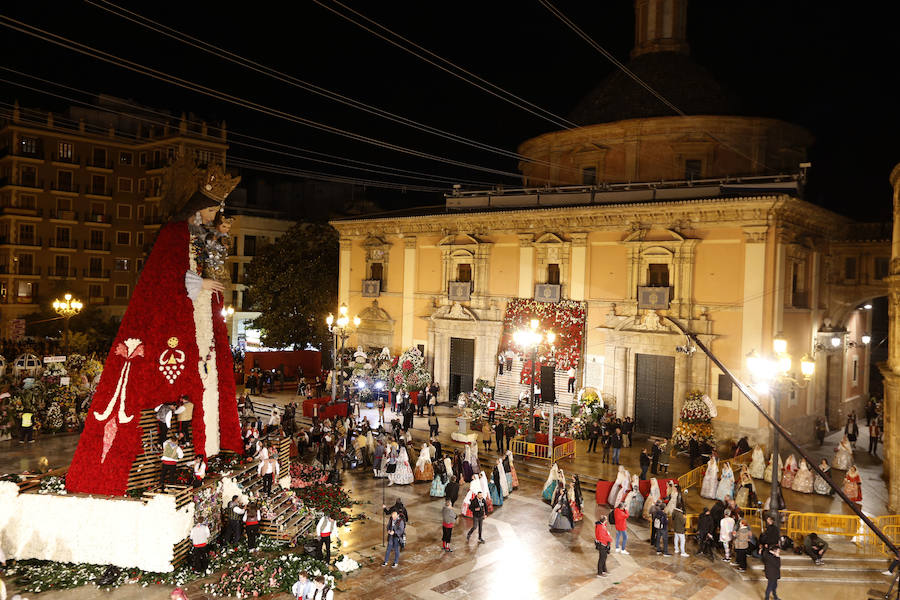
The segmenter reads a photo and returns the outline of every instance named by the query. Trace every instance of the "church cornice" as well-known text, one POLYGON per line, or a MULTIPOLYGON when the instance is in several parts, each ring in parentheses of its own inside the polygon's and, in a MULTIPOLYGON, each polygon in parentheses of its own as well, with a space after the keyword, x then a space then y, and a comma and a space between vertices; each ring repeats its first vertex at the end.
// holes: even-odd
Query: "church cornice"
POLYGON ((343 236, 364 237, 375 235, 441 234, 446 236, 448 231, 457 232, 488 231, 494 234, 531 232, 537 234, 549 231, 594 231, 630 229, 635 221, 650 226, 670 228, 677 224, 678 230, 719 226, 739 227, 769 225, 775 220, 780 226, 788 226, 801 231, 828 234, 850 223, 850 219, 785 194, 744 198, 715 198, 662 202, 517 209, 466 213, 445 213, 425 215, 342 220, 330 222, 343 236))

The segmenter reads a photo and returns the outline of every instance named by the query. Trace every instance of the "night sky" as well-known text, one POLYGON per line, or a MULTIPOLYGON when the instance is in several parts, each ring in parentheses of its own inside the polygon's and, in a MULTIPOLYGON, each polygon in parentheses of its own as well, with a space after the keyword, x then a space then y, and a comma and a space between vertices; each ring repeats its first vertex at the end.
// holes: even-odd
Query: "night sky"
MULTIPOLYGON (((809 154, 813 165, 807 199, 864 221, 890 218, 889 172, 900 159, 900 127, 894 98, 889 93, 897 50, 892 24, 900 11, 895 3, 877 3, 863 10, 841 3, 803 2, 738 3, 693 1, 689 4, 688 35, 693 57, 741 100, 745 113, 779 118, 808 127, 817 139, 809 154)), ((435 127, 513 151, 526 138, 559 128, 493 97, 389 45, 309 0, 294 3, 274 2, 241 3, 187 2, 122 3, 144 16, 291 75, 435 127)), ((351 7, 444 57, 558 115, 567 116, 578 100, 615 68, 533 0, 509 2, 354 2, 351 7)), ((276 109, 403 146, 503 171, 517 171, 515 160, 455 143, 368 115, 251 72, 112 15, 86 2, 19 1, 5 4, 4 15, 143 64, 276 109)), ((463 180, 516 184, 513 179, 408 156, 314 130, 144 77, 6 29, 0 33, 4 66, 92 92, 111 94, 177 113, 189 112, 209 121, 226 119, 229 130, 336 155, 463 180)), ((555 4, 618 59, 626 61, 633 45, 634 13, 631 1, 559 2, 555 4)), ((353 171, 233 145, 229 155, 297 168, 400 182, 399 177, 353 171)), ((67 102, 1 82, 0 101, 60 111, 67 102)), ((442 202, 441 195, 392 191, 377 194, 386 209, 442 202)), ((0 77, 51 90, 48 85, 0 70, 0 77)), ((447 183, 405 182, 446 187, 447 183)))

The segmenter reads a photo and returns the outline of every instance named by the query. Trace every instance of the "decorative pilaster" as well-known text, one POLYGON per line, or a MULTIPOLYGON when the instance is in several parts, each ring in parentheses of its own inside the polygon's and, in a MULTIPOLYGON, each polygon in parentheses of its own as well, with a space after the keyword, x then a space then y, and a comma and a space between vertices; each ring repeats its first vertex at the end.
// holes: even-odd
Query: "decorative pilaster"
POLYGON ((413 333, 414 325, 416 269, 416 237, 404 237, 404 255, 403 278, 401 336, 401 350, 404 351, 412 346, 414 337, 413 333))
POLYGON ((343 237, 339 241, 339 277, 338 304, 346 304, 349 306, 350 275, 351 263, 352 239, 343 237))
MULTIPOLYGON (((745 242, 744 275, 742 294, 743 299, 742 316, 741 357, 747 356, 753 350, 763 353, 763 321, 765 293, 765 274, 767 226, 747 227, 743 230, 745 242)), ((744 396, 739 396, 739 423, 742 428, 757 428, 759 417, 757 411, 744 396)))
POLYGON ((570 295, 573 300, 585 300, 586 277, 587 233, 570 233, 571 241, 571 280, 570 295))
POLYGON ((518 234, 520 244, 519 267, 519 274, 518 297, 523 298, 532 298, 534 294, 534 249, 533 242, 534 236, 531 234, 518 234))

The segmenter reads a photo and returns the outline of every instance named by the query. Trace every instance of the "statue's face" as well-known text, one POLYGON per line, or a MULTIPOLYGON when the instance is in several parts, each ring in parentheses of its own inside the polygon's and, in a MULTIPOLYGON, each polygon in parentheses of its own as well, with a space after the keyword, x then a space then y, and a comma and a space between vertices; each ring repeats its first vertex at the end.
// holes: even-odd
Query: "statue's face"
POLYGON ((212 223, 219 209, 217 206, 212 206, 210 207, 204 208, 198 211, 198 215, 199 214, 203 223, 206 224, 212 223))

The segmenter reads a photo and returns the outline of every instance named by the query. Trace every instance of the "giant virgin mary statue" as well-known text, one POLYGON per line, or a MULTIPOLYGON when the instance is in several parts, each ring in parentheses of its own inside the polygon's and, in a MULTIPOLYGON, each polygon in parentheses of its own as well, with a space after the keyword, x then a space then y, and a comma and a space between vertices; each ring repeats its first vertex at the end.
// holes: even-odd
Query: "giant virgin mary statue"
POLYGON ((228 177, 220 166, 213 166, 207 171, 194 171, 190 189, 196 190, 181 206, 174 218, 161 229, 131 298, 92 401, 85 426, 65 481, 68 491, 124 496, 132 464, 142 449, 140 413, 167 401, 175 402, 184 394, 194 403, 192 428, 195 451, 210 457, 223 449, 242 452, 240 427, 236 404, 232 356, 223 317, 223 288, 219 282, 203 277, 207 255, 204 250, 207 229, 240 179, 228 177))

